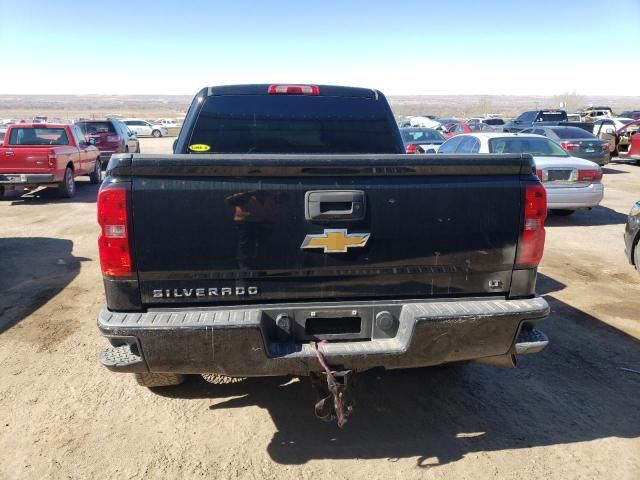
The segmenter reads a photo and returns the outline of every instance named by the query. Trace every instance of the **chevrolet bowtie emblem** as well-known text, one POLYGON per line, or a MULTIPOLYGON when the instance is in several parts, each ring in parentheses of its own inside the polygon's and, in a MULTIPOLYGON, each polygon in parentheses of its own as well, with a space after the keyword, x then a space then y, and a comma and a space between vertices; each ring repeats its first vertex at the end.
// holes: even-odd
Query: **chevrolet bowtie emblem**
POLYGON ((370 234, 368 233, 348 233, 348 229, 325 229, 323 234, 308 234, 305 238, 300 248, 303 249, 313 249, 322 248, 325 253, 346 253, 349 248, 362 248, 367 244, 370 234))

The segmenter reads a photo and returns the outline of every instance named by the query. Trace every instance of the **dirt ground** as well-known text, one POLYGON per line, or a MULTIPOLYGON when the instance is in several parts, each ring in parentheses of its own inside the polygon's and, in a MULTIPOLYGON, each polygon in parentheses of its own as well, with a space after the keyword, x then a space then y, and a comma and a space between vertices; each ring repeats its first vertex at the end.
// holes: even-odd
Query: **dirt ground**
MULTIPOLYGON (((620 368, 640 369, 640 276, 624 259, 622 233, 627 211, 640 197, 640 167, 615 161, 605 171, 606 195, 601 207, 569 217, 548 220, 546 253, 539 275, 539 290, 552 306, 552 316, 541 326, 553 342, 542 354, 521 358, 520 367, 511 371, 476 365, 389 372, 372 371, 358 377, 356 410, 344 430, 315 420, 312 413, 313 392, 307 382, 294 379, 253 379, 233 385, 211 385, 196 377, 177 388, 150 390, 138 387, 130 376, 110 373, 98 365, 98 352, 106 345, 95 327, 96 314, 104 299, 96 251, 95 188, 83 179, 73 200, 59 200, 50 192, 0 200, 0 478, 254 478, 258 479, 365 478, 470 478, 640 479, 640 375, 620 368)), ((142 152, 170 150, 171 139, 142 139, 142 152)))

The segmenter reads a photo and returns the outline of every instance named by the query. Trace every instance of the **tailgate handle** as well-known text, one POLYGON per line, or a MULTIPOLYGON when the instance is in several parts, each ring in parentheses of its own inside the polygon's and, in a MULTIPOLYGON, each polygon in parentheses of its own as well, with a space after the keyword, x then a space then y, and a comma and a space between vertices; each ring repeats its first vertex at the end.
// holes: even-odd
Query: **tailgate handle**
POLYGON ((321 190, 319 191, 308 191, 305 195, 305 218, 309 221, 356 221, 365 219, 366 207, 366 199, 364 191, 354 190, 321 190))

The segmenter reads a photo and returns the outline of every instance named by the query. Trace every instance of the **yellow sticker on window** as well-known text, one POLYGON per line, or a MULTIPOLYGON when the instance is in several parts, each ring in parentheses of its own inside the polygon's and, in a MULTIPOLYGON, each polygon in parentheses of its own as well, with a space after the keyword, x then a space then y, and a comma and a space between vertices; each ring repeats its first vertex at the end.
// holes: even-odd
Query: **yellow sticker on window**
POLYGON ((203 144, 194 144, 189 146, 189 150, 196 152, 204 152, 209 151, 211 147, 209 145, 203 144))

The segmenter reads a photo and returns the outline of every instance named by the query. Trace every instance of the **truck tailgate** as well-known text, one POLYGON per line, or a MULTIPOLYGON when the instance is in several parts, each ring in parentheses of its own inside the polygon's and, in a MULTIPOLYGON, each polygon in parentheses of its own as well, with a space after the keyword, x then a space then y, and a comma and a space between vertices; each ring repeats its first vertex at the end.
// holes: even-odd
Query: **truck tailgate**
POLYGON ((176 155, 169 157, 134 154, 112 162, 110 168, 120 181, 131 182, 131 200, 134 262, 144 306, 284 301, 435 297, 503 294, 509 290, 522 218, 522 178, 533 178, 531 157, 512 156, 319 155, 176 155))

